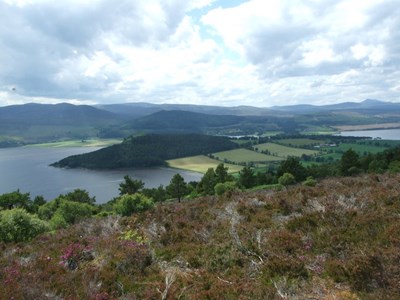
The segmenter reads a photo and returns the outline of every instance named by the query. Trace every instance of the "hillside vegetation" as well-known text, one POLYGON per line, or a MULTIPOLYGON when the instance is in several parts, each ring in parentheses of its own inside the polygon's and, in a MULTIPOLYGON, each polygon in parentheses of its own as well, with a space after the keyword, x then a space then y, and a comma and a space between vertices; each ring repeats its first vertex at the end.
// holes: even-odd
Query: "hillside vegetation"
POLYGON ((399 299, 400 260, 400 175, 382 174, 372 174, 359 177, 334 178, 323 180, 314 187, 293 186, 281 191, 230 192, 220 196, 208 196, 182 202, 160 203, 145 213, 135 213, 127 217, 112 216, 82 220, 67 228, 40 235, 30 242, 1 244, 0 265, 0 286, 2 299, 253 299, 399 299))

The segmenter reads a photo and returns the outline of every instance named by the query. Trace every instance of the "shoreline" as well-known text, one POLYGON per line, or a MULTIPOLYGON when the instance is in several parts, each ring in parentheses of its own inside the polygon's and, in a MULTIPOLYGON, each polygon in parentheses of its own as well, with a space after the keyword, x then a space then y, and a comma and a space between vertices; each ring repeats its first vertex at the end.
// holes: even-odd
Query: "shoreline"
POLYGON ((360 131, 379 130, 396 129, 400 129, 400 123, 382 123, 380 124, 376 124, 356 125, 351 125, 335 126, 331 126, 334 128, 338 130, 343 132, 354 131, 360 131))

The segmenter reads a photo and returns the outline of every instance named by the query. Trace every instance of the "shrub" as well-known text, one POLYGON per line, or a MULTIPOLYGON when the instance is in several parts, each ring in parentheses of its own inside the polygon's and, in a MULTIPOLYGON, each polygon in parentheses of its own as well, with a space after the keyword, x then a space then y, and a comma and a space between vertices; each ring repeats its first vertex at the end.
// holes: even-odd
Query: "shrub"
POLYGON ((53 228, 65 228, 68 224, 72 224, 84 218, 92 217, 93 213, 93 208, 90 204, 75 202, 67 200, 62 200, 59 205, 59 206, 51 218, 50 222, 53 228))
POLYGON ((276 255, 269 257, 263 269, 263 273, 266 278, 271 278, 283 276, 293 279, 297 278, 298 279, 302 278, 306 279, 310 276, 303 261, 299 259, 285 255, 275 256, 276 255))
POLYGON ((133 195, 126 194, 120 197, 118 201, 115 203, 114 208, 117 213, 123 216, 129 216, 133 213, 142 212, 147 210, 153 207, 154 203, 152 199, 147 197, 142 194, 138 193, 137 193, 133 195))
POLYGON ((85 261, 89 261, 94 259, 92 252, 92 249, 88 246, 78 243, 73 243, 68 246, 68 247, 64 249, 62 256, 60 257, 61 259, 60 263, 72 271, 78 268, 80 262, 85 261))
POLYGON ((338 283, 345 282, 348 280, 349 275, 347 269, 346 271, 346 267, 342 261, 335 259, 331 259, 326 262, 325 267, 327 275, 329 275, 334 281, 338 283))
POLYGON ((219 183, 214 187, 215 193, 220 196, 221 194, 222 196, 225 192, 232 191, 233 191, 238 188, 236 188, 236 182, 230 181, 229 182, 219 183))
POLYGON ((68 224, 64 217, 63 217, 61 213, 58 212, 54 214, 50 220, 50 222, 51 228, 56 229, 64 228, 68 227, 68 224))
POLYGON ((389 172, 394 173, 399 173, 400 171, 400 161, 396 160, 391 162, 390 163, 388 167, 389 171, 389 172))
POLYGON ((315 186, 317 182, 316 181, 312 176, 309 176, 303 183, 303 185, 313 187, 315 186))
POLYGON ((375 288, 384 288, 386 284, 385 271, 382 263, 382 259, 381 255, 372 254, 364 255, 362 254, 355 257, 347 263, 347 268, 350 282, 354 289, 358 291, 368 292, 372 292, 375 288))
POLYGON ((296 181, 294 176, 290 173, 284 173, 278 180, 279 184, 284 185, 282 186, 287 186, 295 183, 296 181))
POLYGON ((60 201, 64 198, 59 197, 39 207, 38 211, 38 215, 40 219, 45 220, 50 220, 53 216, 57 210, 60 204, 60 201))
POLYGON ((40 220, 37 216, 30 214, 24 209, 20 208, 16 208, 11 210, 1 211, 0 214, 0 241, 6 242, 17 242, 28 241, 40 234, 47 231, 49 228, 48 224, 44 221, 40 220))

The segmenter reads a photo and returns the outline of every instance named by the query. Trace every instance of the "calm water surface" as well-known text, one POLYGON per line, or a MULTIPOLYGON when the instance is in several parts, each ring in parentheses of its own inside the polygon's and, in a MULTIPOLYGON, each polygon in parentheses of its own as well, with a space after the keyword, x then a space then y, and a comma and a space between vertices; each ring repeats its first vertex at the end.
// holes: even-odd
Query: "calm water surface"
POLYGON ((58 196, 72 191, 78 188, 87 190, 91 196, 95 196, 97 203, 104 203, 118 195, 118 189, 119 185, 123 180, 123 176, 130 175, 132 178, 144 180, 146 188, 158 187, 161 184, 165 186, 168 185, 173 175, 179 172, 184 177, 186 182, 193 181, 200 181, 202 174, 166 168, 138 169, 132 169, 109 171, 101 171, 74 169, 62 169, 51 167, 48 165, 70 155, 94 151, 99 148, 86 148, 82 147, 70 148, 43 148, 21 147, 15 148, 0 149, 0 194, 11 192, 20 189, 21 192, 29 192, 32 198, 38 195, 43 195, 47 200, 51 200, 58 196))
POLYGON ((354 131, 349 131, 341 132, 340 135, 343 136, 367 137, 375 138, 379 138, 387 140, 400 140, 400 129, 385 129, 383 130, 374 130, 354 131))

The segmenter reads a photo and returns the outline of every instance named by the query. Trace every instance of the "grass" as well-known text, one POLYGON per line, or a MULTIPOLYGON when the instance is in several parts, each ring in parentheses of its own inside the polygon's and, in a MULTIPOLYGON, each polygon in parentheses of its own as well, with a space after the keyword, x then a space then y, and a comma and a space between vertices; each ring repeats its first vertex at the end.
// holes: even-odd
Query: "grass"
POLYGON ((56 142, 45 143, 29 145, 28 147, 44 147, 48 148, 49 147, 53 148, 70 147, 104 147, 109 146, 115 144, 121 143, 121 140, 117 139, 90 139, 88 140, 72 140, 56 142))
POLYGON ((214 152, 214 156, 220 160, 224 160, 231 161, 236 163, 255 162, 264 162, 277 161, 282 160, 282 158, 270 155, 268 155, 256 152, 251 150, 245 149, 236 149, 234 150, 226 151, 215 153, 214 152))
MULTIPOLYGON (((195 156, 169 160, 167 162, 170 167, 178 169, 182 169, 201 173, 205 173, 209 168, 216 168, 221 162, 203 155, 198 155, 200 156, 195 156)), ((227 172, 232 173, 238 172, 243 168, 240 166, 229 164, 224 164, 224 166, 229 168, 227 172)))
POLYGON ((266 144, 261 144, 254 147, 258 149, 258 151, 263 151, 267 150, 271 153, 276 153, 277 156, 285 158, 289 156, 293 156, 300 157, 304 154, 307 155, 318 155, 319 151, 304 149, 289 147, 273 143, 264 143, 266 144))
POLYGON ((330 157, 332 157, 334 161, 339 160, 341 159, 342 155, 341 153, 330 153, 322 155, 320 157, 325 159, 326 160, 330 157))

